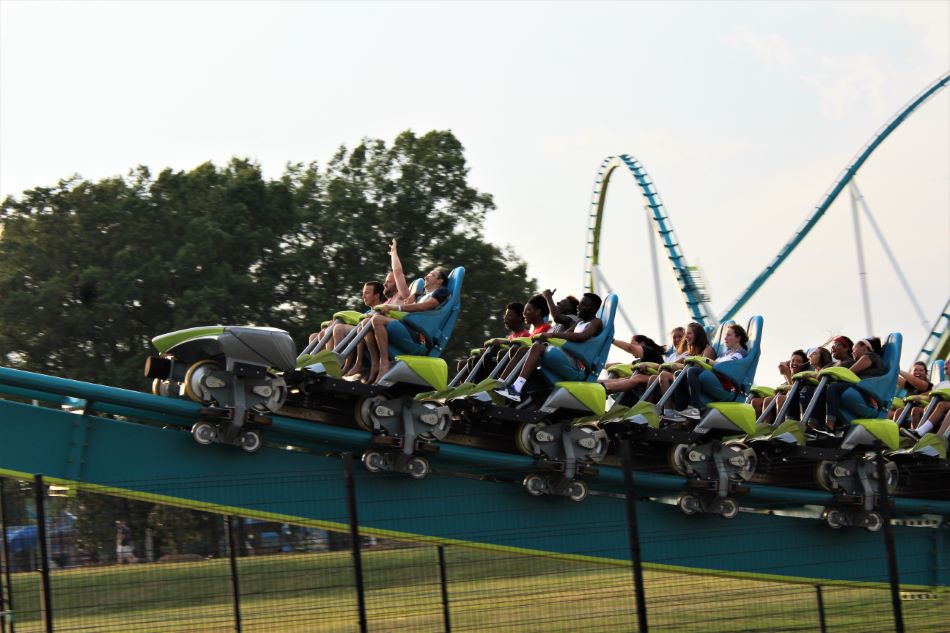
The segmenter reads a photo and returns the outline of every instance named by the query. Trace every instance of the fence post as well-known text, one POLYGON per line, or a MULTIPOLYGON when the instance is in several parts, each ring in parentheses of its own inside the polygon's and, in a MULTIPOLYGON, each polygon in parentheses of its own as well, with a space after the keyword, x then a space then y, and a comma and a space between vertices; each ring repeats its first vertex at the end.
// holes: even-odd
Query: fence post
POLYGON ((226 517, 225 525, 228 541, 228 549, 229 555, 232 593, 234 617, 234 627, 236 632, 240 633, 242 629, 242 625, 240 605, 240 593, 237 560, 237 554, 235 541, 236 537, 234 526, 234 518, 231 514, 226 517))
POLYGON ((367 633, 367 623, 364 585, 361 556, 361 546, 359 534, 355 487, 353 472, 353 455, 348 452, 343 454, 344 468, 348 501, 350 534, 356 587, 357 591, 359 626, 361 633, 367 633))
POLYGON ((879 446, 876 459, 880 502, 880 511, 886 551, 891 592, 892 606, 896 633, 904 633, 904 627, 900 594, 899 577, 896 554, 890 517, 890 501, 885 472, 883 448, 879 446))
POLYGON ((648 626, 646 606, 643 582, 641 552, 639 539, 633 476, 631 448, 631 442, 629 438, 621 442, 621 451, 624 485, 632 565, 637 609, 638 627, 640 633, 648 633, 648 626))
POLYGON ((821 585, 815 585, 820 629, 820 633, 826 633, 827 630, 822 589, 821 585))
POLYGON ((3 595, 3 586, 0 586, 0 611, 5 611, 4 615, 0 616, 0 631, 5 632, 9 624, 9 633, 15 633, 12 580, 8 538, 8 523, 5 494, 5 487, 6 479, 0 477, 0 532, 2 532, 2 547, 0 547, 0 565, 2 569, 3 578, 6 590, 6 599, 2 601, 3 595))
POLYGON ((48 548, 45 509, 45 487, 42 474, 35 474, 34 479, 34 491, 36 510, 37 532, 40 558, 39 571, 41 575, 41 602, 43 611, 46 633, 53 633, 53 619, 50 584, 50 572, 48 558, 48 548))
POLYGON ((437 548, 441 590, 443 609, 444 628, 446 633, 451 633, 451 624, 447 583, 447 579, 444 550, 444 546, 440 545, 437 548))

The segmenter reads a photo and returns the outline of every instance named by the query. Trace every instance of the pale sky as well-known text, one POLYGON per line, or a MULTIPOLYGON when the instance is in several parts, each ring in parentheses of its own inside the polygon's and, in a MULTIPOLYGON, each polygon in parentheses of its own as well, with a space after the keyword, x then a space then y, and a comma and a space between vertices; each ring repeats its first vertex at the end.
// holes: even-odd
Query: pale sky
MULTIPOLYGON (((641 160, 658 186, 689 262, 702 265, 718 315, 776 254, 860 147, 901 106, 950 68, 950 2, 739 3, 403 2, 27 2, 0 0, 0 194, 9 196, 77 173, 92 180, 122 174, 137 164, 188 170, 209 159, 219 164, 234 156, 251 157, 273 178, 290 162, 327 161, 341 143, 353 147, 363 136, 391 140, 402 130, 452 129, 465 146, 474 187, 493 194, 498 208, 487 217, 487 238, 522 255, 540 286, 581 292, 586 219, 595 172, 604 157, 628 152, 641 160)), ((950 96, 945 89, 908 120, 868 161, 856 178, 931 323, 950 295, 950 96)), ((778 383, 776 364, 795 348, 819 344, 832 334, 867 335, 858 280, 849 198, 844 194, 797 251, 738 315, 743 322, 754 312, 766 317, 758 383, 778 383)), ((602 247, 604 271, 639 331, 660 338, 641 200, 628 174, 616 173, 609 194, 602 247)), ((903 331, 905 367, 917 352, 926 332, 866 223, 864 235, 875 334, 903 331)), ((685 323, 688 316, 666 266, 662 278, 666 325, 685 323)))

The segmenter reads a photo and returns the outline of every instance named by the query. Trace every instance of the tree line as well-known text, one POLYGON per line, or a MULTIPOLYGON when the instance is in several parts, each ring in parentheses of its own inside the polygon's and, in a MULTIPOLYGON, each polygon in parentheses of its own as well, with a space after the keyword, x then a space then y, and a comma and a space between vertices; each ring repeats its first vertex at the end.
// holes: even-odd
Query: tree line
MULTIPOLYGON (((488 338, 502 334, 501 313, 506 302, 527 299, 536 289, 521 258, 484 240, 484 217, 495 207, 491 196, 472 187, 462 145, 451 131, 433 131, 420 135, 406 130, 389 143, 367 138, 351 149, 342 145, 327 163, 288 164, 278 179, 265 178, 258 163, 237 157, 222 166, 206 163, 187 171, 167 168, 154 175, 148 167, 138 165, 125 175, 93 181, 75 175, 50 186, 38 186, 2 201, 0 220, 0 365, 132 389, 148 389, 142 370, 145 357, 154 352, 149 340, 158 334, 199 325, 265 325, 287 329, 302 348, 308 335, 336 310, 359 307, 360 288, 365 280, 382 280, 389 267, 388 241, 396 237, 409 280, 435 266, 466 266, 461 312, 445 358, 455 358, 488 338)), ((112 539, 105 519, 126 518, 141 530, 150 522, 184 526, 186 510, 162 510, 161 521, 148 505, 115 499, 114 507, 79 513, 90 539, 112 539)))

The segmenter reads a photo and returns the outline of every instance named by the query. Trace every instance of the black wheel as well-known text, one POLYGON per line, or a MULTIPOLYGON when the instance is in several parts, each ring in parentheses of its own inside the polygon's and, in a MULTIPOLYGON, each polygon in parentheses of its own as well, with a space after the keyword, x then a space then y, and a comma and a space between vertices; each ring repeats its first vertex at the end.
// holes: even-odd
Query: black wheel
POLYGON ((754 475, 757 465, 757 456, 754 450, 740 442, 727 445, 732 453, 727 459, 730 463, 738 468, 736 474, 743 480, 748 481, 754 475))
POLYGON ((684 444, 680 444, 671 448, 668 454, 668 462, 670 467, 676 474, 687 477, 691 474, 692 470, 688 465, 686 456, 689 449, 688 445, 684 444))
POLYGON ((211 375, 214 371, 223 369, 221 365, 215 361, 207 359, 192 364, 187 371, 183 381, 185 394, 188 398, 198 403, 207 404, 212 400, 210 388, 206 383, 206 379, 210 377, 212 378, 214 388, 224 387, 226 383, 218 377, 211 377, 211 375))
POLYGON ((286 382, 282 376, 277 376, 271 375, 268 382, 272 390, 271 395, 264 404, 264 408, 273 413, 277 413, 283 405, 286 400, 288 393, 286 382))
POLYGON ((372 450, 367 450, 362 457, 362 461, 368 472, 375 473, 384 470, 385 464, 385 459, 383 455, 380 451, 372 450))
POLYGON ((262 447, 262 438, 260 432, 256 430, 249 430, 241 433, 240 438, 240 446, 243 451, 251 454, 257 452, 262 447))
POLYGON ((572 501, 579 502, 583 501, 588 496, 589 488, 585 481, 575 480, 570 483, 568 489, 568 496, 572 501))
POLYGON ((582 438, 583 440, 592 439, 596 442, 594 448, 588 449, 587 459, 592 462, 598 463, 602 461, 606 455, 608 447, 608 441, 606 437, 596 437, 596 433, 601 429, 591 424, 586 424, 579 427, 579 430, 584 433, 587 437, 582 438))
POLYGON ((521 423, 518 428, 515 437, 516 446, 520 452, 528 456, 533 456, 534 454, 532 448, 532 435, 536 427, 535 423, 521 423))
POLYGON ((408 461, 407 468, 407 472, 411 478, 418 480, 424 479, 429 473, 431 469, 429 463, 424 457, 414 456, 408 461))
POLYGON ((834 508, 826 508, 822 514, 822 518, 828 526, 834 529, 839 529, 845 525, 845 515, 841 510, 834 508))
POLYGON ((883 517, 877 511, 871 511, 865 516, 864 525, 865 529, 871 532, 878 532, 883 526, 883 517))
POLYGON ((735 499, 727 497, 721 500, 719 512, 721 517, 725 519, 732 519, 739 514, 739 507, 737 502, 735 499))
POLYGON ((436 402, 424 402, 423 404, 430 412, 425 415, 437 415, 437 421, 433 426, 426 425, 426 430, 419 433, 419 437, 428 440, 442 440, 447 436, 451 428, 452 418, 448 415, 441 415, 436 411, 442 406, 436 402))
POLYGON ((543 477, 535 473, 531 473, 526 476, 523 481, 523 485, 526 491, 533 496, 542 496, 546 491, 546 483, 543 477))
POLYGON ((382 398, 378 396, 374 396, 366 398, 361 398, 356 403, 354 413, 354 419, 358 427, 369 432, 373 430, 371 415, 377 404, 382 403, 382 398))
POLYGON ((194 424, 191 430, 192 435, 195 441, 201 445, 207 445, 213 443, 217 436, 217 431, 213 424, 203 421, 199 421, 194 424))
POLYGON ((834 462, 824 460, 817 463, 815 470, 815 479, 819 486, 825 490, 831 492, 837 491, 838 486, 832 477, 834 462))
POLYGON ((701 505, 699 499, 695 495, 688 493, 682 493, 677 500, 677 506, 682 513, 687 516, 695 514, 701 510, 701 505))

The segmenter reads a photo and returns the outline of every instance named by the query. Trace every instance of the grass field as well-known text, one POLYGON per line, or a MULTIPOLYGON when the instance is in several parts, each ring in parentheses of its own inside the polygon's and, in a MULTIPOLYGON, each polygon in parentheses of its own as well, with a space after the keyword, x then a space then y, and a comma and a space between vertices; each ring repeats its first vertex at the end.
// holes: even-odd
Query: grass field
MULTIPOLYGON (((630 568, 453 547, 445 549, 452 631, 636 631, 636 615, 630 568)), ((223 559, 189 563, 116 566, 54 571, 52 585, 55 631, 234 631, 229 562, 223 559)), ((645 577, 651 631, 818 631, 819 627, 815 587, 809 585, 651 571, 645 577)), ((245 558, 238 561, 243 631, 357 632, 357 602, 349 552, 328 552, 245 558)), ((399 549, 370 549, 363 556, 369 630, 374 631, 444 631, 436 548, 428 546, 399 549)), ((823 591, 828 631, 889 631, 894 629, 887 590, 826 586, 823 591)), ((42 631, 38 573, 19 573, 13 577, 17 632, 42 631)), ((904 601, 903 606, 907 631, 947 632, 950 594, 942 593, 937 600, 904 601)))

